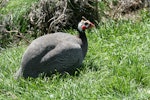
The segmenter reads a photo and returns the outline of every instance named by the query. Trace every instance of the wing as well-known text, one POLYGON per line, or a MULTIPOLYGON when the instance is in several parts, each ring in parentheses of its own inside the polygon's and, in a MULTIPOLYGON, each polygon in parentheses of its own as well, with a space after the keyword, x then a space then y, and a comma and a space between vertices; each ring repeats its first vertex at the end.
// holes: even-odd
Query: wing
POLYGON ((50 72, 48 71, 52 71, 52 72, 56 70, 60 72, 70 69, 74 69, 76 67, 80 67, 78 66, 82 63, 83 59, 82 54, 82 50, 79 44, 75 44, 67 42, 63 42, 59 44, 58 44, 54 49, 49 52, 42 58, 40 63, 42 67, 41 70, 41 71, 45 71, 43 72, 47 71, 50 72))

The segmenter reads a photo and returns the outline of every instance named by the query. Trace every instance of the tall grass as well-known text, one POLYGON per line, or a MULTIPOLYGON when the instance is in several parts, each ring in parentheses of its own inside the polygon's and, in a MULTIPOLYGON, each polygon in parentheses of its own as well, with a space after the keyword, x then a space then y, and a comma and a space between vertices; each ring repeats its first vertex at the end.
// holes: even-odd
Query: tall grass
MULTIPOLYGON (((61 76, 58 74, 53 75, 52 77, 44 78, 31 79, 25 80, 26 79, 14 80, 13 76, 16 71, 20 66, 21 58, 27 46, 27 45, 14 46, 11 48, 7 48, 0 51, 0 99, 5 100, 26 100, 30 99, 35 100, 52 100, 114 100, 149 100, 150 98, 150 43, 150 20, 148 12, 142 11, 141 13, 142 19, 136 22, 123 20, 119 21, 110 20, 105 23, 99 23, 98 27, 89 31, 87 31, 87 35, 89 44, 88 52, 84 61, 81 67, 79 75, 75 76, 65 75, 67 76, 61 76)), ((22 21, 19 19, 23 19, 23 16, 31 5, 31 2, 35 2, 39 0, 10 0, 9 4, 4 8, 0 9, 0 13, 5 14, 12 13, 12 16, 17 16, 14 19, 14 23, 19 23, 16 21, 22 21)), ((72 34, 77 33, 73 30, 67 31, 72 34)), ((101 3, 100 5, 105 9, 105 4, 101 3)), ((25 27, 21 28, 23 33, 25 27)))
MULTIPOLYGON (((15 41, 19 40, 17 36, 18 32, 22 34, 22 35, 26 35, 29 28, 28 17, 29 16, 27 16, 31 8, 32 5, 33 7, 33 3, 35 3, 39 0, 9 0, 7 4, 3 7, 0 8, 0 24, 4 26, 5 27, 7 31, 11 31, 7 33, 3 32, 3 30, 0 30, 0 47, 4 47, 9 46, 7 45, 11 42, 12 43, 15 41)), ((4 0, 3 0, 3 2, 7 2, 4 0)))
POLYGON ((2 19, 6 21, 7 22, 8 20, 9 24, 11 24, 13 25, 9 28, 16 28, 20 29, 21 32, 25 32, 25 30, 27 26, 26 27, 27 21, 25 19, 26 15, 30 9, 33 3, 35 3, 39 0, 10 0, 7 5, 0 10, 0 13, 4 15, 10 15, 8 16, 10 17, 6 16, 8 18, 4 18, 2 19))
MULTIPOLYGON (((38 100, 42 99, 45 100, 49 99, 60 100, 117 100, 150 100, 150 50, 149 52, 150 44, 150 21, 149 17, 145 17, 140 21, 135 22, 129 21, 110 21, 104 24, 99 23, 99 27, 87 32, 87 35, 89 43, 89 47, 87 55, 84 61, 82 66, 83 68, 78 76, 72 76, 68 75, 61 78, 59 74, 53 75, 52 77, 41 79, 43 78, 32 79, 26 80, 22 79, 18 80, 14 80, 13 76, 16 70, 19 68, 22 55, 25 50, 27 46, 26 45, 15 47, 5 49, 1 51, 0 56, 0 99, 17 99, 28 100, 26 99, 38 100)), ((68 31, 73 34, 75 31, 73 30, 68 31)))

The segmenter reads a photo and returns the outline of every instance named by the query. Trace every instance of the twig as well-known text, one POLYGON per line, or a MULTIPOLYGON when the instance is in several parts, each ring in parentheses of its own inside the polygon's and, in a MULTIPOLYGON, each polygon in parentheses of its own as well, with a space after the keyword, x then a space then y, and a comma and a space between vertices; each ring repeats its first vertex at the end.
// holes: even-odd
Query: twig
MULTIPOLYGON (((59 23, 59 20, 63 18, 64 16, 65 18, 65 14, 67 7, 68 3, 67 5, 67 1, 65 1, 65 6, 61 15, 59 15, 57 19, 50 23, 49 28, 50 31, 53 27, 51 26, 54 25, 55 25, 58 20, 59 23)), ((50 20, 57 18, 55 17, 52 18, 48 21, 52 21, 50 20)))
POLYGON ((21 33, 17 30, 13 30, 9 31, 5 30, 6 33, 19 33, 15 35, 16 37, 24 39, 27 43, 30 43, 27 38, 24 38, 26 37, 21 34, 23 33, 21 33))

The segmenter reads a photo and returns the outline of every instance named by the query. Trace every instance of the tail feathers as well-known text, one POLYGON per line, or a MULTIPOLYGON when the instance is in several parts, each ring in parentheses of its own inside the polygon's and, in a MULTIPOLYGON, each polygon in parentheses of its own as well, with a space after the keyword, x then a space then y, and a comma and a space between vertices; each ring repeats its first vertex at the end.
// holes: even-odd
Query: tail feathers
POLYGON ((14 79, 16 79, 16 80, 23 76, 22 73, 22 68, 18 68, 20 69, 14 74, 14 79))

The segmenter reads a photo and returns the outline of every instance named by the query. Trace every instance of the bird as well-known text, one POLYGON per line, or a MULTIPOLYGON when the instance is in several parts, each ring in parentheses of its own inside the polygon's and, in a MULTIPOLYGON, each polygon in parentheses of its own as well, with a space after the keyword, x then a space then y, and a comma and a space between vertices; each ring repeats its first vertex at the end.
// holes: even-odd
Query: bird
POLYGON ((36 78, 40 76, 42 74, 47 75, 51 75, 57 72, 61 73, 65 73, 70 71, 74 71, 76 69, 80 67, 86 55, 88 47, 88 43, 86 35, 85 30, 90 28, 95 27, 95 25, 84 17, 83 16, 81 20, 78 24, 78 25, 77 29, 78 33, 77 35, 73 35, 68 33, 61 32, 57 32, 52 34, 47 34, 39 37, 32 41, 27 48, 24 53, 21 61, 21 65, 19 69, 15 74, 15 79, 17 79, 20 77, 27 78, 31 77, 32 78, 36 78))

